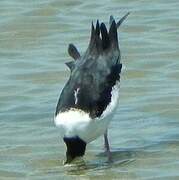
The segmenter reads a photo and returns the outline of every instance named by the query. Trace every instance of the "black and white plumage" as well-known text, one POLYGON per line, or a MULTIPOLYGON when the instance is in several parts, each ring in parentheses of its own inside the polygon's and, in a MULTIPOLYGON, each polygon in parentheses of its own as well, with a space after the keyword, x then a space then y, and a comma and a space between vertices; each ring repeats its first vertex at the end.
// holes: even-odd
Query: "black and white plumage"
POLYGON ((105 24, 97 22, 95 28, 92 22, 91 31, 91 36, 89 46, 82 57, 76 48, 73 44, 69 44, 68 53, 75 61, 71 61, 66 63, 71 72, 69 79, 62 91, 56 108, 55 119, 55 123, 58 128, 63 139, 67 147, 67 163, 70 163, 75 157, 84 155, 86 147, 86 144, 94 140, 99 136, 104 135, 106 148, 107 148, 108 156, 110 158, 109 146, 107 136, 107 130, 108 126, 118 102, 119 94, 119 90, 120 74, 122 66, 120 62, 120 53, 118 41, 117 29, 129 13, 128 13, 116 23, 112 15, 109 22, 110 26, 108 31, 105 24))

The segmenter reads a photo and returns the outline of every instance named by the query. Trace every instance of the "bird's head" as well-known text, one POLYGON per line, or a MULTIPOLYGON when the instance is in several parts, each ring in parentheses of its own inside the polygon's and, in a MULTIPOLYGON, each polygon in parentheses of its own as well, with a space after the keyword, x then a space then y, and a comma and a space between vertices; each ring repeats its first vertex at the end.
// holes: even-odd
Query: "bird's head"
POLYGON ((64 137, 63 139, 65 143, 67 148, 66 155, 66 160, 65 164, 69 164, 70 163, 77 157, 83 156, 85 154, 86 146, 86 142, 82 140, 82 139, 77 136, 73 137, 64 137))

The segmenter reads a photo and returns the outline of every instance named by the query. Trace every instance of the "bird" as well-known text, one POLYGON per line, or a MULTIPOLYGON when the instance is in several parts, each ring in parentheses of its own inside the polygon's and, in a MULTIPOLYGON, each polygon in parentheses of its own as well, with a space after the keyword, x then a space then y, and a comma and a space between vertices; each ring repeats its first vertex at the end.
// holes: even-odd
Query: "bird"
POLYGON ((68 52, 73 59, 72 61, 66 63, 66 64, 70 71, 70 76, 66 84, 62 90, 57 104, 54 119, 55 125, 59 128, 60 135, 66 145, 66 160, 64 164, 71 164, 75 158, 84 156, 86 149, 86 145, 96 139, 100 136, 104 136, 104 143, 108 161, 112 160, 108 137, 108 127, 118 105, 119 97, 120 75, 122 67, 121 59, 121 55, 119 47, 117 30, 129 14, 128 11, 117 23, 112 15, 109 17, 109 28, 102 22, 96 21, 95 27, 92 21, 91 26, 91 34, 89 44, 87 50, 81 55, 75 45, 69 43, 68 52))

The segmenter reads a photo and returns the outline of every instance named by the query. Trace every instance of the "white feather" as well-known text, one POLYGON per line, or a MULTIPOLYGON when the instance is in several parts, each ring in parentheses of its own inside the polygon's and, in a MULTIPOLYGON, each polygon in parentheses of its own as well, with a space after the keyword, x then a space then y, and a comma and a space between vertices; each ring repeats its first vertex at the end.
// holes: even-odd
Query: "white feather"
POLYGON ((77 98, 80 88, 76 88, 78 89, 74 91, 75 103, 76 105, 78 102, 78 96, 77 98))
POLYGON ((62 137, 71 137, 78 136, 86 142, 88 143, 92 141, 101 135, 105 133, 105 131, 108 127, 109 123, 111 120, 114 113, 113 113, 117 106, 119 97, 119 83, 117 82, 115 86, 113 88, 111 94, 112 94, 111 101, 103 113, 100 118, 91 119, 88 113, 85 113, 84 111, 77 109, 69 109, 71 110, 65 112, 61 112, 56 116, 54 120, 56 125, 59 129, 62 137))

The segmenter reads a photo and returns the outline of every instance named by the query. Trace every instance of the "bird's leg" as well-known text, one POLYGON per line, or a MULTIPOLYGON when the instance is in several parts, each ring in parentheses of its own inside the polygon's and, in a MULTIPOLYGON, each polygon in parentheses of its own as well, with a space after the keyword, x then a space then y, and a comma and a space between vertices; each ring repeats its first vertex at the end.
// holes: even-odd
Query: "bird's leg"
POLYGON ((111 162, 112 160, 110 149, 110 148, 107 135, 107 129, 104 134, 104 145, 106 153, 108 157, 108 161, 111 162))

